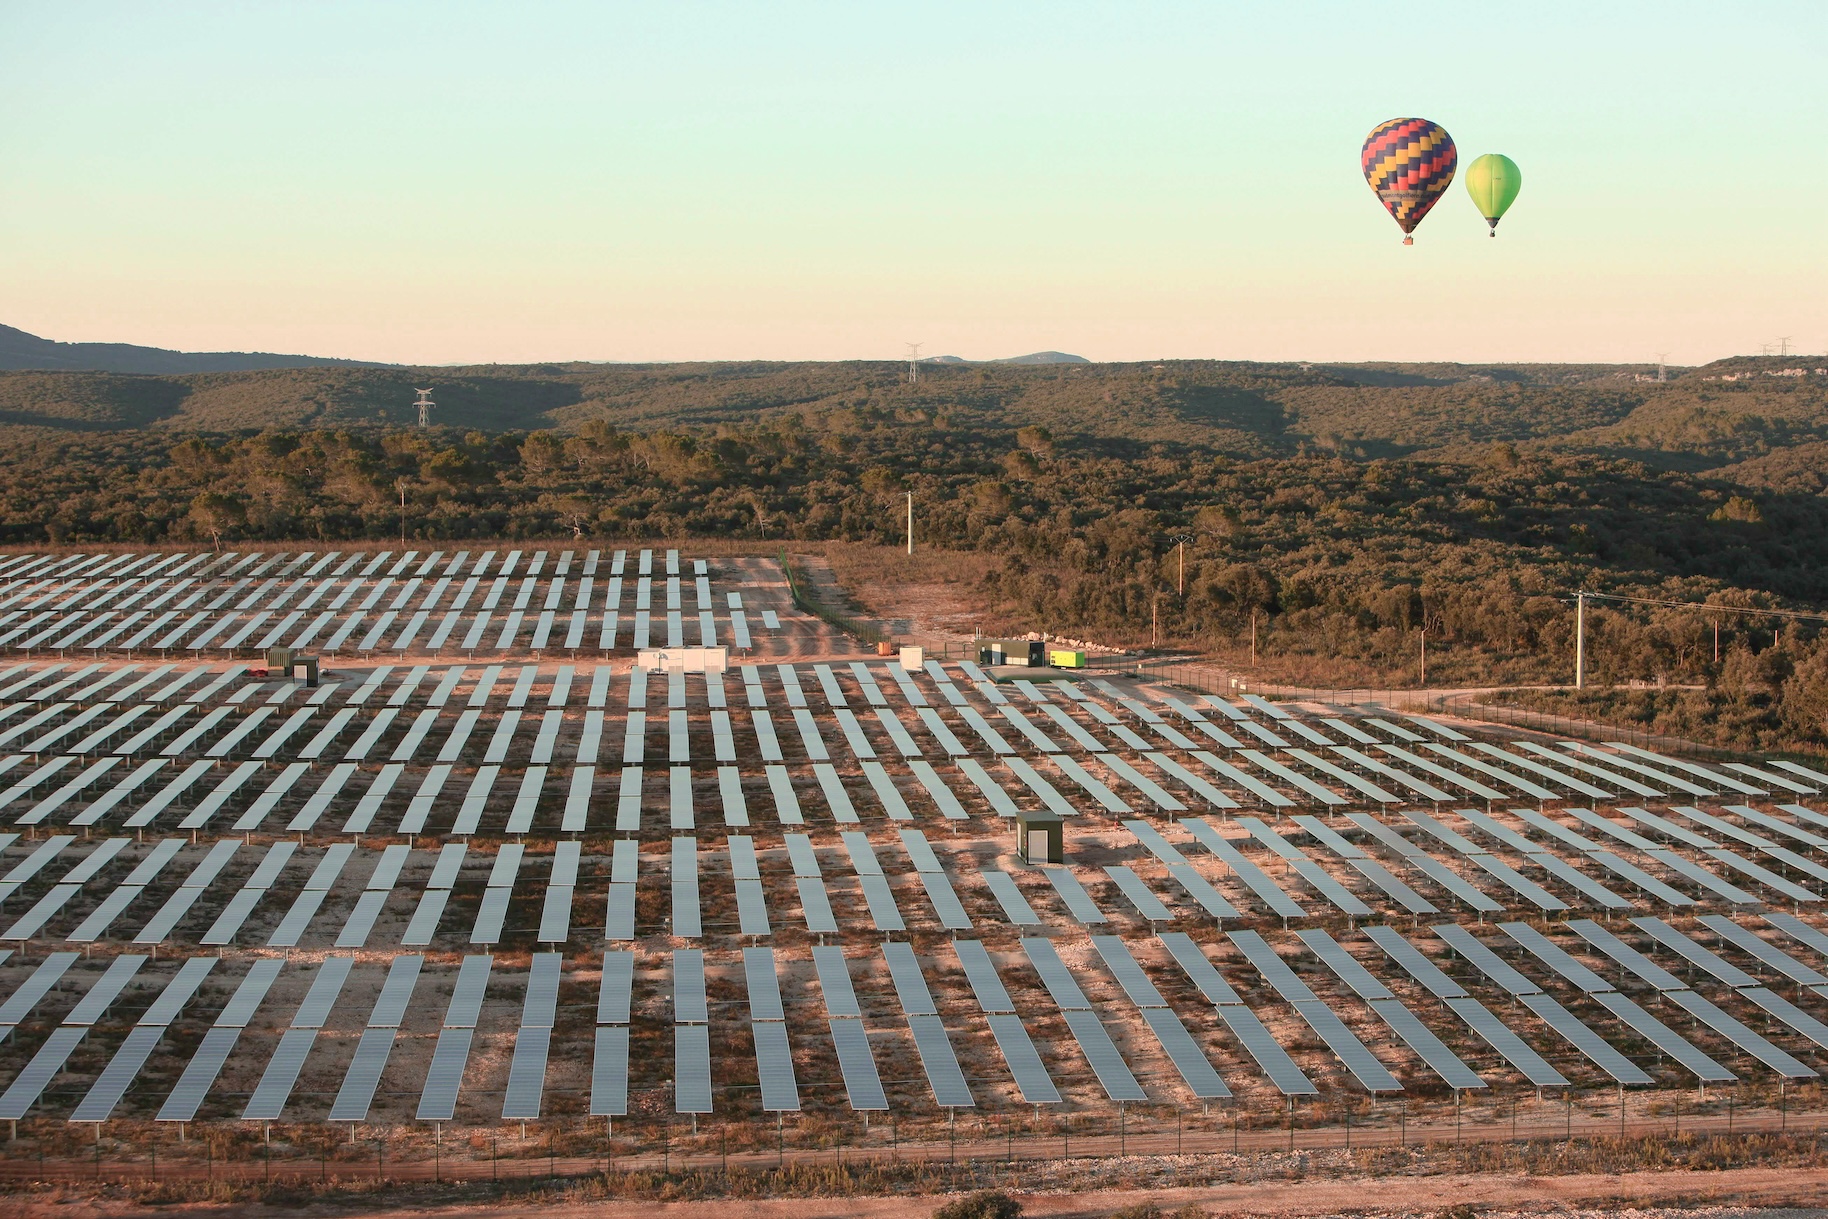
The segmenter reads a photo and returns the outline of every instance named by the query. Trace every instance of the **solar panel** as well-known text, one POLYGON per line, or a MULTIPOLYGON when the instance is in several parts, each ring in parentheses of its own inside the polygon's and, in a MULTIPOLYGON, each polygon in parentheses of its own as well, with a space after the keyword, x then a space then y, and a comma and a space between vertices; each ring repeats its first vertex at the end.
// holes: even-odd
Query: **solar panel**
POLYGON ((1123 940, 1117 936, 1096 935, 1091 937, 1091 942, 1132 1002, 1141 1008, 1166 1007, 1166 1002, 1136 960, 1123 940))
MULTIPOLYGON (((1050 760, 1070 779, 1108 811, 1118 813, 1131 812, 1130 806, 1110 790, 1105 784, 1085 770, 1078 762, 1065 754, 1053 756, 1050 760)), ((1013 769, 1017 759, 1009 759, 1013 769)))
POLYGON ((1090 1010, 1068 1009, 1063 1011, 1064 1018, 1108 1098, 1118 1102, 1148 1100, 1147 1095, 1127 1066, 1104 1026, 1090 1010))
POLYGON ((935 710, 929 707, 921 706, 916 708, 916 713, 928 731, 940 744, 948 756, 958 758, 966 757, 969 752, 952 732, 935 710))
POLYGON ((839 930, 832 911, 823 881, 815 877, 796 877, 796 884, 808 930, 815 934, 837 934, 839 930))
POLYGON ((1251 832, 1252 836, 1283 858, 1293 870, 1341 911, 1352 917, 1366 917, 1371 913, 1370 908, 1298 848, 1254 817, 1240 817, 1237 822, 1251 832))
POLYGON ((986 868, 980 874, 1010 922, 1017 925, 1040 925, 1042 921, 1029 904, 1012 877, 1000 870, 986 868))
POLYGON ((779 985, 776 962, 773 951, 767 948, 750 947, 743 950, 744 970, 752 1020, 785 1020, 779 985))
POLYGON ((1021 811, 1005 789, 992 778, 976 760, 968 757, 959 759, 959 769, 978 789, 989 803, 994 814, 998 816, 1013 817, 1020 815, 1021 811))
POLYGON ((626 1025, 603 1025, 596 1028, 589 1110, 591 1116, 625 1116, 628 1110, 629 1061, 629 1041, 630 1031, 626 1025))
POLYGON ((1005 765, 1033 792, 1037 795, 1048 810, 1062 817, 1076 816, 1079 810, 1068 801, 1024 759, 1018 756, 1011 756, 1004 759, 1005 765))
POLYGON ((911 735, 892 710, 885 707, 877 707, 873 713, 902 757, 912 758, 921 756, 921 751, 911 735))
POLYGON ((906 927, 891 886, 885 876, 864 874, 859 876, 858 880, 870 912, 875 929, 884 932, 904 931, 906 927))
POLYGON ((1631 924, 1693 964, 1700 967, 1727 985, 1735 988, 1758 985, 1758 979, 1698 944, 1659 919, 1651 918, 1633 918, 1631 924))
POLYGON ((1184 767, 1167 755, 1156 752, 1148 752, 1143 755, 1146 759, 1173 778, 1189 787, 1213 806, 1221 809, 1238 808, 1239 804, 1211 783, 1184 767))
POLYGON ((883 876, 883 870, 867 835, 861 832, 850 831, 841 833, 841 839, 851 860, 854 870, 860 875, 883 876))
POLYGON ((704 1113, 712 1111, 712 1095, 708 1024, 676 1024, 674 1030, 675 1051, 674 1074, 675 1111, 681 1113, 704 1113))
POLYGON ((926 790, 943 816, 949 820, 965 820, 968 816, 955 794, 943 781, 928 762, 916 760, 909 763, 911 770, 926 790))
POLYGON ((1183 1080, 1196 1099, 1204 1100, 1229 1098, 1232 1094, 1179 1017, 1165 1007, 1143 1009, 1142 1015, 1183 1080))
POLYGON ((1752 1001, 1821 1047, 1828 1048, 1828 1027, 1763 986, 1745 988, 1738 992, 1743 997, 1752 1001))
POLYGON ((1108 921, 1074 874, 1066 867, 1043 867, 1042 871, 1073 918, 1083 924, 1090 925, 1108 921))
POLYGON ((1007 1013, 991 1013, 986 1017, 992 1033, 1009 1068, 1024 1102, 1037 1105, 1059 1103, 1061 1099, 1033 1045, 1022 1017, 1007 1013))
POLYGON ((1231 938, 1247 959, 1328 1045, 1360 1083, 1371 1091, 1400 1091, 1403 1087, 1375 1058, 1327 1005, 1314 994, 1255 932, 1234 931, 1231 938))
POLYGON ((798 1112, 801 1108, 794 1071, 791 1048, 785 1023, 766 1021, 752 1023, 761 1095, 761 1106, 764 1112, 798 1112))
POLYGON ((1765 921, 1820 954, 1828 955, 1828 935, 1813 927, 1794 915, 1785 912, 1772 910, 1763 914, 1765 921))
POLYGON ((1154 804, 1165 811, 1176 812, 1185 811, 1186 805, 1114 753, 1105 753, 1097 756, 1098 761, 1145 795, 1154 804))
POLYGON ((61 1069, 87 1032, 86 1028, 66 1025, 53 1031, 0 1098, 0 1120, 16 1120, 25 1117, 30 1108, 61 1069))
POLYGON ((1589 920, 1570 920, 1568 927, 1660 992, 1687 989, 1686 983, 1625 943, 1609 930, 1589 920))
POLYGON ((912 947, 904 942, 886 942, 882 947, 903 1012, 909 1015, 938 1015, 934 1004, 912 947))
MULTIPOLYGON (((1609 992, 1593 996, 1594 1000, 1604 1006, 1622 1021, 1655 1045, 1659 1050, 1695 1075, 1702 1082, 1732 1082, 1736 1076, 1621 993, 1609 992)), ((1670 997, 1675 998, 1678 992, 1669 992, 1670 997)))
POLYGON ((1106 874, 1143 917, 1152 921, 1168 921, 1175 917, 1173 913, 1130 868, 1119 865, 1107 865, 1104 870, 1106 874))
POLYGON ((396 1027, 370 1027, 365 1030, 328 1115, 328 1121, 365 1122, 398 1032, 396 1027))
POLYGON ((440 1033, 415 1116, 417 1120, 439 1122, 453 1119, 461 1083, 474 1036, 474 1026, 452 1027, 448 1025, 440 1033))
POLYGON ((464 957, 443 1022, 443 1027, 447 1029, 457 1028, 472 1029, 477 1025, 494 958, 488 955, 469 955, 464 957))
POLYGON ((293 1027, 285 1031, 256 1088, 241 1115, 242 1120, 279 1120, 319 1031, 314 1027, 293 1027))
POLYGON ((505 1120, 530 1120, 539 1118, 552 1032, 551 1026, 523 1026, 517 1032, 501 1117, 505 1120))
POLYGON ((1393 998, 1368 1000, 1368 1006, 1398 1034, 1444 1082, 1456 1090, 1481 1089, 1489 1085, 1432 1033, 1400 999, 1393 998))
POLYGON ((831 808, 835 820, 840 823, 858 823, 860 819, 834 767, 826 763, 814 763, 813 770, 821 790, 831 808))
POLYGON ((1292 806, 1295 802, 1286 796, 1205 750, 1194 750, 1192 756, 1220 776, 1252 793, 1267 804, 1277 808, 1292 806))
POLYGON ((219 1024, 206 1031, 202 1041, 188 1063, 178 1082, 159 1111, 156 1120, 185 1122, 193 1120, 208 1092, 237 1043, 242 1031, 241 1025, 226 1026, 219 1024))
POLYGON ((1815 1078, 1818 1072, 1777 1047, 1711 1002, 1692 991, 1669 992, 1666 997, 1736 1046, 1785 1078, 1815 1078))
POLYGON ((1794 982, 1803 985, 1828 985, 1828 977, 1787 954, 1782 952, 1751 931, 1728 919, 1717 915, 1704 915, 1697 920, 1718 936, 1794 982))
POLYGON ((1057 1005, 1064 1010, 1089 1010, 1091 1006, 1068 969, 1059 957, 1051 940, 1039 937, 1024 937, 1021 942, 1027 956, 1057 1005))
POLYGON ((676 1023, 707 1023, 709 1018, 707 1002, 703 951, 695 949, 675 949, 672 954, 674 990, 674 1018, 676 1023))
MULTIPOLYGON (((1772 871, 1744 858, 1731 850, 1717 848, 1706 852, 1730 867, 1775 890, 1793 902, 1819 902, 1824 900, 1821 894, 1792 882, 1772 871)), ((1735 887, 1717 884, 1712 887, 1726 895, 1724 891, 1735 887)), ((1728 900, 1739 900, 1729 896, 1728 900)))
POLYGON ((683 938, 696 938, 702 935, 701 911, 699 893, 698 861, 695 838, 675 837, 672 841, 671 867, 672 929, 674 935, 683 938))
POLYGON ((1277 915, 1285 919, 1306 917, 1306 910, 1296 902, 1266 873, 1246 857, 1211 825, 1198 818, 1190 818, 1180 822, 1210 851, 1217 856, 1277 915))

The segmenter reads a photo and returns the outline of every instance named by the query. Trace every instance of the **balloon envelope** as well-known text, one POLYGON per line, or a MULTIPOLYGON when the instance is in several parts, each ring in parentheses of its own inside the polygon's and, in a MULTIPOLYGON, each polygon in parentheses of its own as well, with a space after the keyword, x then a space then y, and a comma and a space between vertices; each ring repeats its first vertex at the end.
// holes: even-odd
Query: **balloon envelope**
POLYGON ((1457 164, 1457 151, 1450 135, 1440 125, 1421 118, 1397 118, 1378 125, 1365 140, 1361 153, 1361 163, 1365 179, 1406 235, 1414 230, 1453 180, 1457 164))
POLYGON ((1487 153, 1479 157, 1469 165, 1466 176, 1468 192, 1493 231, 1499 220, 1518 195, 1521 184, 1520 170, 1511 159, 1503 155, 1487 153))

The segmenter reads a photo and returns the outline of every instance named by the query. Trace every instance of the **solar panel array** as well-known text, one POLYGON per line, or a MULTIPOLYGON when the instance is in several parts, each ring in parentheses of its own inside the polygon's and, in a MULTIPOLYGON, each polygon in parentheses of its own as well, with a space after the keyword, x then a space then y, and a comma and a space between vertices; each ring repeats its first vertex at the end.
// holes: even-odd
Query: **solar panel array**
POLYGON ((0 1041, 11 1045, 0 1114, 101 1122, 138 1107, 163 1119, 375 1121, 405 1096, 421 1122, 534 1121, 554 1111, 554 1092, 588 1093, 590 1114, 620 1118, 656 1089, 675 1113, 792 1113, 840 1092, 853 1111, 1308 1096, 1324 1091, 1667 1083, 1813 1077, 1828 1045, 1828 939, 1818 912, 1828 887, 1828 815, 1810 806, 1828 776, 1787 761, 1702 764, 1630 746, 1505 737, 1423 716, 1373 715, 1158 690, 1125 678, 990 674, 971 662, 928 661, 918 669, 819 650, 830 635, 739 566, 685 565, 676 551, 495 549, 0 558, 0 881, 0 1041), (1067 820, 1067 862, 1031 867, 1015 851, 1013 818, 1046 813, 1067 820), (260 649, 281 643, 321 653, 328 672, 316 688, 253 672, 260 649), (732 673, 645 669, 633 648, 737 647, 732 673), (671 1009, 672 1052, 630 1062, 631 1039, 671 1009), (921 1063, 917 1082, 885 1073, 891 1044, 921 1063))

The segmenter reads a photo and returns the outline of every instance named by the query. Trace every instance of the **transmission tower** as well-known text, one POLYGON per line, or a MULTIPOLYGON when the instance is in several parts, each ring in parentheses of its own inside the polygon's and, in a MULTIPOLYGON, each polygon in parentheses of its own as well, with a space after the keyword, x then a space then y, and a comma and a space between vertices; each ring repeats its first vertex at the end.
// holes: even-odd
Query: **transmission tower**
POLYGON ((1778 355, 1787 357, 1789 353, 1788 349, 1790 341, 1793 336, 1780 336, 1779 343, 1780 349, 1778 355))
POLYGON ((919 353, 922 343, 907 343, 908 363, 908 380, 910 384, 917 383, 918 379, 918 371, 919 353))
POLYGON ((1658 372, 1657 379, 1659 383, 1666 382, 1667 378, 1666 361, 1668 352, 1658 352, 1658 372))
POLYGON ((422 428, 430 427, 430 411, 436 405, 431 398, 431 388, 415 389, 418 397, 415 403, 417 410, 418 425, 422 428))

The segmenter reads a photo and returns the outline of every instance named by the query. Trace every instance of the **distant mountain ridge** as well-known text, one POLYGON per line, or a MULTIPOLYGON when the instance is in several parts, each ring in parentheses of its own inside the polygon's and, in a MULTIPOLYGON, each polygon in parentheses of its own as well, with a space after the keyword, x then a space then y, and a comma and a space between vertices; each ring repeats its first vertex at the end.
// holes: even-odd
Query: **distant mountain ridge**
POLYGON ((76 371, 163 375, 208 372, 228 372, 317 367, 356 367, 379 368, 396 366, 374 362, 310 356, 252 352, 214 352, 196 353, 118 343, 66 343, 45 339, 13 327, 0 325, 0 371, 76 371))
POLYGON ((924 358, 923 363, 958 365, 979 363, 987 364, 1038 365, 1071 364, 1088 364, 1093 362, 1081 356, 1049 350, 1020 356, 982 361, 975 361, 951 355, 924 358))

